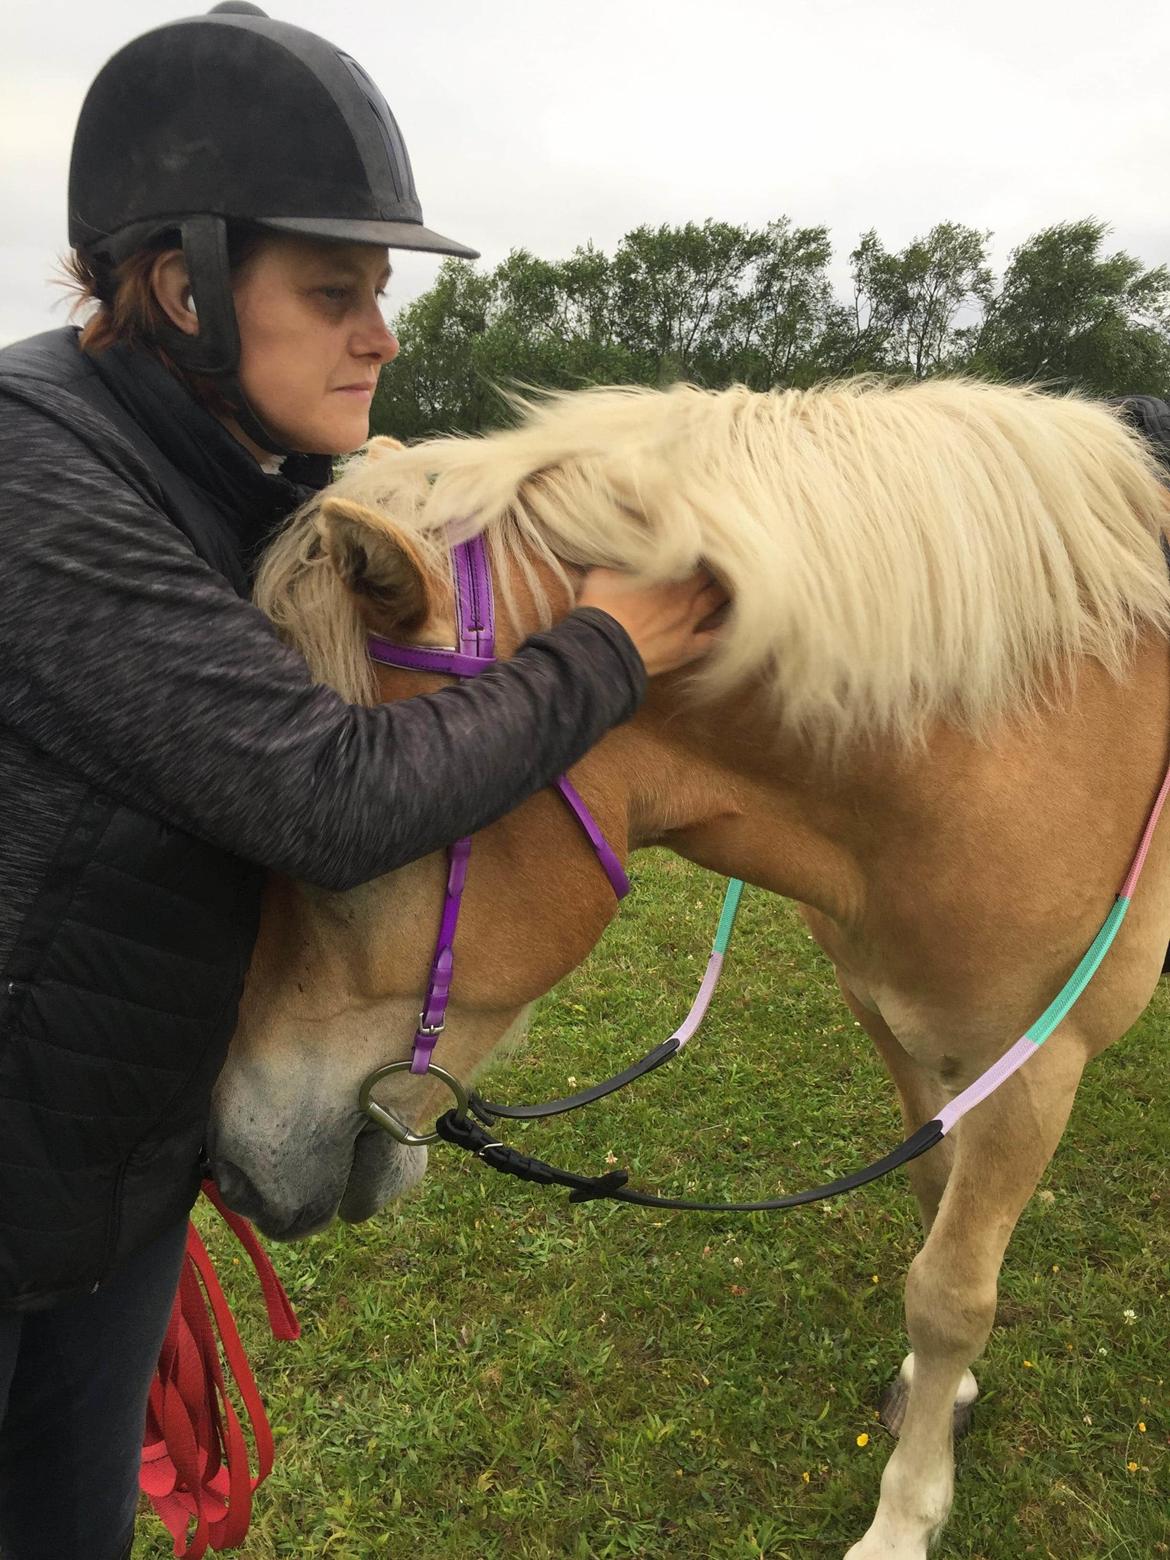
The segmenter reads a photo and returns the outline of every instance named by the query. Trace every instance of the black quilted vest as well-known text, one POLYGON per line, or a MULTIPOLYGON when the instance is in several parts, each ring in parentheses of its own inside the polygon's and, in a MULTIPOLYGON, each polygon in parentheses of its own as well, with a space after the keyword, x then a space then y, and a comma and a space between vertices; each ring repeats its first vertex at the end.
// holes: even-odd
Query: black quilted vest
MULTIPOLYGON (((90 789, 84 796, 22 930, 0 992, 0 1309, 31 1309, 93 1290, 113 1266, 185 1216, 197 1194, 210 1091, 224 1060, 255 935, 262 873, 247 863, 90 789)), ((154 480, 160 510, 187 535, 197 553, 246 593, 248 556, 273 522, 265 512, 249 527, 247 493, 235 514, 205 470, 184 470, 184 440, 175 436, 189 415, 197 449, 219 451, 230 462, 243 451, 158 365, 116 360, 109 382, 78 352, 73 331, 56 331, 0 351, 0 383, 14 375, 63 388, 100 413, 133 448, 154 480), (132 400, 115 394, 133 374, 132 400), (151 417, 154 394, 160 398, 158 420, 151 417)), ((276 499, 290 508, 305 491, 277 478, 276 499)), ((270 510, 274 485, 248 457, 250 471, 270 510)))

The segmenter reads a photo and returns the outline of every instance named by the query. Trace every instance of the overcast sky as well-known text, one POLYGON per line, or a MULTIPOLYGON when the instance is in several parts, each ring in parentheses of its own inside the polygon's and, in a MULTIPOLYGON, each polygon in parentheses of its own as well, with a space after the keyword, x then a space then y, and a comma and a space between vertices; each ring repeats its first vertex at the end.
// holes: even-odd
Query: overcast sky
MULTIPOLYGON (((324 34, 360 61, 382 88, 403 130, 428 224, 481 250, 489 266, 517 246, 555 258, 590 240, 608 250, 632 226, 716 219, 757 224, 786 213, 798 224, 825 223, 833 232, 839 276, 858 234, 872 225, 893 248, 947 219, 994 231, 993 257, 1001 268, 1011 246, 1046 224, 1093 214, 1112 223, 1115 243, 1153 266, 1170 260, 1170 6, 1069 0, 685 0, 270 0, 269 13, 324 34)), ((0 343, 64 320, 49 274, 66 243, 65 200, 70 141, 86 87, 107 57, 137 33, 192 12, 178 0, 6 0, 0 41, 0 343)), ((393 293, 401 302, 429 286, 437 261, 401 254, 393 293)))

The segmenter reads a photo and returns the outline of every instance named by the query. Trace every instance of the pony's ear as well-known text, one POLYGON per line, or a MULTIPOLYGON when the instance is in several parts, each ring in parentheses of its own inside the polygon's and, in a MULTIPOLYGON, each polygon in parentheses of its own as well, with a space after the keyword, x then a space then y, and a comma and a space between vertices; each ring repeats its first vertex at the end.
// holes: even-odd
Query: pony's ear
POLYGON ((315 520, 324 552, 343 583, 359 600, 368 628, 384 634, 415 629, 425 621, 432 607, 428 573, 410 540, 377 512, 348 498, 326 497, 315 520))
POLYGON ((370 439, 362 451, 364 458, 378 460, 393 452, 403 450, 406 446, 399 440, 387 435, 379 435, 370 439))

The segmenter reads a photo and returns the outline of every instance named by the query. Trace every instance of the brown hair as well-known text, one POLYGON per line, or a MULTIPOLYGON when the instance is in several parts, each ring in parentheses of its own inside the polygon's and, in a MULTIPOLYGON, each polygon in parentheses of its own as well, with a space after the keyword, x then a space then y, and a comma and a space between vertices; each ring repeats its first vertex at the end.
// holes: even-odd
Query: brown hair
MULTIPOLYGON (((76 249, 62 260, 63 284, 75 297, 70 317, 89 305, 97 305, 80 330, 79 345, 83 352, 97 354, 117 344, 149 352, 189 389, 194 398, 215 415, 232 415, 234 409, 216 378, 189 372, 174 362, 161 343, 161 336, 170 323, 154 291, 150 275, 158 256, 180 246, 180 235, 174 230, 160 234, 115 265, 76 249)), ((232 276, 255 252, 266 237, 261 230, 234 225, 228 229, 228 259, 232 276)))

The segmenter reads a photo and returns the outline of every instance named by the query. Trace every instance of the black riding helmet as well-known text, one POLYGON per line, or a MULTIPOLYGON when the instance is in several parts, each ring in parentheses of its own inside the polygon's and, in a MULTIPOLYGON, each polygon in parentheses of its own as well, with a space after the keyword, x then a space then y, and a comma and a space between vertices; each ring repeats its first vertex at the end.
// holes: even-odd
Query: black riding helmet
POLYGON ((69 240, 74 249, 110 267, 162 232, 177 231, 186 258, 200 329, 196 338, 168 326, 162 344, 180 368, 220 379, 245 433, 275 454, 291 454, 265 429, 245 400, 238 382, 239 340, 228 267, 227 223, 243 224, 318 237, 475 258, 478 252, 424 227, 407 151, 392 113, 376 86, 353 58, 313 33, 275 20, 244 0, 227 0, 208 14, 164 25, 130 42, 103 67, 86 96, 75 135, 69 177, 69 240))

